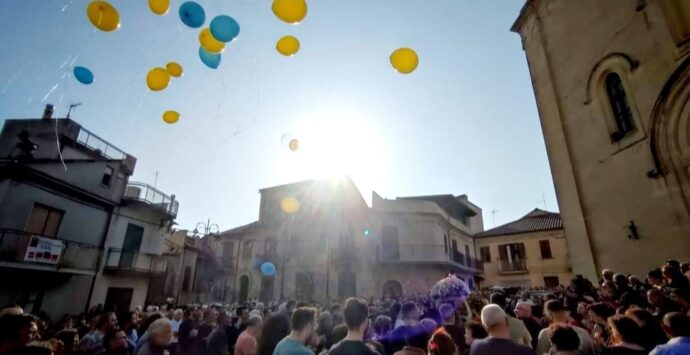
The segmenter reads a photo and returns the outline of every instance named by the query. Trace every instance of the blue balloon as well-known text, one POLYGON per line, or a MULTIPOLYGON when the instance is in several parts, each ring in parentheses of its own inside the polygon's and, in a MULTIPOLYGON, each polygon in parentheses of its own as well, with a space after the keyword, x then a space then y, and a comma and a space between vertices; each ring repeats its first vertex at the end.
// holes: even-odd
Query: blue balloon
POLYGON ((264 276, 273 276, 276 272, 276 268, 274 264, 270 262, 266 262, 261 265, 261 271, 264 276))
POLYGON ((208 52, 204 48, 200 47, 199 50, 199 56, 202 62, 207 66, 212 69, 217 69, 221 61, 221 55, 208 52))
POLYGON ((189 27, 194 28, 199 28, 204 24, 205 20, 205 12, 201 5, 193 1, 189 1, 182 4, 179 9, 179 15, 182 22, 189 27))
POLYGON ((239 35, 240 31, 240 27, 236 20, 229 16, 222 15, 216 17, 211 21, 210 26, 210 30, 214 38, 222 42, 229 42, 235 39, 239 35))
POLYGON ((93 74, 88 68, 80 66, 76 66, 78 67, 74 67, 73 72, 75 77, 79 82, 83 84, 88 85, 92 84, 94 81, 94 76, 93 74))

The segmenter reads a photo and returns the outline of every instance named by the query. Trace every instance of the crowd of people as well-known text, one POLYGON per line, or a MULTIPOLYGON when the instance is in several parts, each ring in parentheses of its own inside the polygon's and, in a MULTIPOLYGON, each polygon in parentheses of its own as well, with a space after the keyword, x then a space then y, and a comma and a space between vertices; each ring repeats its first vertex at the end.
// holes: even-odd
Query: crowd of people
MULTIPOLYGON (((318 305, 288 301, 277 305, 254 302, 238 305, 190 305, 183 308, 150 306, 121 314, 96 309, 77 317, 66 316, 54 325, 45 314, 27 315, 19 305, 8 305, 0 309, 0 354, 83 355, 105 354, 110 355, 300 355, 318 354, 339 355, 465 355, 529 355, 534 354, 575 355, 667 355, 690 354, 690 265, 671 260, 644 278, 604 270, 598 286, 578 275, 569 285, 533 297, 527 292, 513 293, 495 289, 483 292, 433 294, 397 299, 370 299, 350 298, 341 302, 318 305)), ((442 281, 464 283, 451 275, 442 281)))

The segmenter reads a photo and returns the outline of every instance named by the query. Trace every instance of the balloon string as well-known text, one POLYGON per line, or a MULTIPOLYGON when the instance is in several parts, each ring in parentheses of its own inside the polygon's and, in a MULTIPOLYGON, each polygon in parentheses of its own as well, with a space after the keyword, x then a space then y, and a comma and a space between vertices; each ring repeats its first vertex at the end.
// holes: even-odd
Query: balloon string
POLYGON ((58 119, 54 119, 55 123, 55 133, 57 149, 59 156, 61 162, 64 168, 65 172, 67 171, 67 168, 62 155, 61 150, 59 138, 58 129, 58 119))

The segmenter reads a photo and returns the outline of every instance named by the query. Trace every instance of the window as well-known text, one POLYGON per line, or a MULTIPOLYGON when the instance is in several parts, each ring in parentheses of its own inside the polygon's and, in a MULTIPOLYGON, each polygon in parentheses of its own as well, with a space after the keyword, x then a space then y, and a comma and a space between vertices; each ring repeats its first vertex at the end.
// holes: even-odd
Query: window
POLYGON ((114 173, 114 169, 112 167, 108 166, 106 166, 105 169, 101 182, 103 185, 110 186, 111 181, 114 173))
POLYGON ((617 130, 611 135, 612 141, 620 141, 625 135, 634 129, 632 113, 621 78, 617 73, 609 73, 605 79, 605 87, 611 108, 615 121, 617 130))
POLYGON ((542 259, 548 259, 552 258, 552 254, 549 240, 540 240, 539 242, 541 253, 542 259))
POLYGON ((381 238, 382 250, 382 256, 383 260, 399 260, 400 253, 399 252, 399 230, 397 226, 386 225, 383 229, 381 238))
POLYGON ((485 247, 480 247, 480 251, 481 259, 484 263, 490 263, 491 261, 491 257, 490 250, 489 246, 483 246, 485 247))
POLYGON ((184 268, 184 273, 182 287, 183 291, 187 291, 187 292, 191 290, 191 285, 192 269, 191 265, 184 268))
POLYGON ((447 255, 449 251, 448 246, 448 237, 445 233, 444 236, 444 250, 447 255))
POLYGON ((498 250, 499 248, 499 256, 500 260, 507 261, 515 262, 523 260, 526 258, 525 248, 523 243, 515 243, 509 244, 499 245, 498 250))
POLYGON ((466 264, 468 266, 470 266, 471 261, 470 256, 470 249, 469 245, 465 245, 466 264))
POLYGON ((32 211, 27 224, 26 231, 33 234, 41 235, 51 237, 56 237, 64 212, 41 204, 34 204, 32 211))
POLYGON ((544 279, 544 284, 546 288, 555 288, 559 286, 560 282, 559 283, 559 278, 556 276, 545 276, 544 279))

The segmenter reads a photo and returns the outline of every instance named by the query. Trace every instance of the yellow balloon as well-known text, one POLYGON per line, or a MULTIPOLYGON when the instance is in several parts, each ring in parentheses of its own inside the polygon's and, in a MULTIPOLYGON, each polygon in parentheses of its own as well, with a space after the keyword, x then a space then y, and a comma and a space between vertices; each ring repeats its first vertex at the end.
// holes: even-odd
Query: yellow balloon
POLYGON ((415 51, 409 48, 399 48, 392 53, 390 57, 390 61, 395 70, 397 70, 399 73, 406 74, 412 73, 417 67, 419 63, 419 58, 415 51))
POLYGON ((178 63, 174 62, 171 62, 167 63, 166 68, 167 72, 172 76, 176 78, 181 77, 183 74, 183 70, 182 66, 178 63))
POLYGON ((180 114, 176 111, 170 110, 164 112, 162 117, 164 122, 169 124, 173 124, 177 122, 180 118, 180 114))
POLYGON ((291 140, 290 140, 288 145, 290 150, 294 152, 298 150, 299 148, 299 140, 297 139, 293 139, 291 140))
POLYGON ((106 1, 92 1, 87 8, 87 15, 91 23, 97 28, 107 32, 117 30, 120 26, 120 17, 118 11, 111 4, 106 1))
POLYGON ((300 47, 300 42, 296 37, 288 35, 283 37, 279 39, 276 45, 276 50, 281 54, 285 56, 291 56, 295 54, 299 51, 300 47))
POLYGON ((280 206, 282 211, 287 214, 293 214, 299 211, 300 207, 300 203, 299 202, 296 198, 290 196, 282 199, 280 206))
POLYGON ((292 24, 296 24, 302 21, 306 17, 307 13, 307 5, 306 0, 274 0, 272 6, 273 13, 281 20, 288 23, 292 24))
POLYGON ((169 84, 170 78, 170 74, 165 69, 158 67, 152 69, 148 72, 146 80, 148 88, 153 91, 160 91, 166 88, 169 84))
POLYGON ((148 5, 152 12, 157 15, 164 15, 168 13, 170 5, 170 0, 148 0, 148 5))
POLYGON ((225 43, 217 40, 213 36, 209 28, 203 28, 199 34, 199 41, 202 47, 209 52, 215 54, 223 52, 225 48, 225 43))

